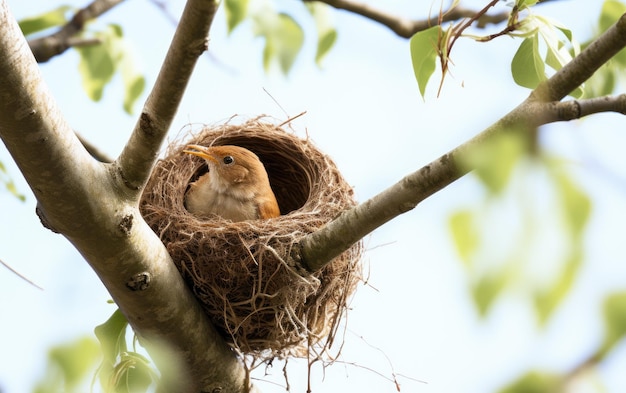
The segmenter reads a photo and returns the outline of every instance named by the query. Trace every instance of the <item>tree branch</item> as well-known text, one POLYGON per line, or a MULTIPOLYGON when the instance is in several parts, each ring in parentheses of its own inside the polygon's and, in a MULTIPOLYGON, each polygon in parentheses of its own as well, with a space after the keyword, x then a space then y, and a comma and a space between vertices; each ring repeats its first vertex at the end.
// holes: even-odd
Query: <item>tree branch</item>
POLYGON ((156 82, 130 138, 117 160, 118 170, 129 189, 138 198, 149 176, 162 144, 181 101, 192 72, 198 59, 202 53, 206 51, 208 44, 208 33, 219 4, 219 0, 197 0, 187 2, 169 50, 156 82))
MULTIPOLYGON (((364 3, 361 3, 350 0, 303 0, 304 2, 315 1, 327 4, 335 8, 347 11, 364 17, 381 24, 387 27, 399 36, 405 38, 410 38, 416 33, 445 22, 454 21, 464 18, 469 18, 476 15, 476 11, 474 10, 458 6, 442 13, 441 17, 437 15, 425 20, 411 20, 398 15, 394 15, 364 3)), ((509 15, 508 11, 494 14, 486 15, 481 16, 477 21, 477 26, 482 28, 489 24, 497 24, 507 20, 509 15)))
POLYGON ((108 155, 96 146, 89 141, 84 138, 83 136, 76 132, 75 134, 83 146, 90 155, 97 160, 104 163, 109 163, 113 161, 108 155))
MULTIPOLYGON (((46 223, 65 236, 82 254, 98 275, 163 374, 165 381, 165 391, 180 392, 246 392, 249 388, 246 374, 240 362, 214 329, 198 302, 184 282, 162 243, 141 218, 135 193, 129 192, 113 164, 100 163, 90 156, 67 123, 46 87, 34 58, 15 20, 10 14, 5 0, 0 0, 0 137, 22 172, 38 201, 40 214, 46 223), (169 375, 174 364, 179 372, 169 375), (167 350, 167 358, 162 357, 164 346, 167 350)), ((212 0, 189 0, 185 12, 200 14, 216 4, 212 0)), ((142 166, 146 160, 141 151, 137 160, 142 166)), ((134 159, 127 151, 126 164, 131 165, 134 159)), ((147 105, 155 111, 161 106, 147 105)), ((157 102, 164 104, 158 97, 152 97, 157 102)), ((166 128, 164 120, 158 123, 166 128)), ((161 136, 155 132, 153 139, 161 136)))
MULTIPOLYGON (((408 176, 369 200, 343 213, 337 218, 322 228, 302 238, 298 246, 293 248, 292 257, 312 271, 318 270, 353 244, 380 226, 401 214, 413 209, 417 204, 468 173, 472 169, 462 167, 457 164, 459 158, 495 134, 512 130, 529 131, 535 130, 538 126, 554 121, 577 118, 576 116, 559 114, 559 109, 576 104, 556 103, 587 80, 599 68, 626 45, 626 13, 615 24, 599 37, 569 63, 534 90, 526 100, 498 121, 473 138, 408 176)), ((624 108, 624 98, 620 96, 614 99, 606 98, 578 101, 580 115, 596 113, 602 109, 623 112, 624 108)))
POLYGON ((545 123, 561 121, 568 121, 582 118, 594 114, 608 112, 614 112, 626 115, 626 94, 621 94, 616 96, 606 96, 588 99, 578 100, 570 100, 562 102, 555 102, 545 105, 545 110, 541 117, 545 123))
MULTIPOLYGON (((71 47, 85 44, 85 40, 79 40, 75 36, 82 31, 87 22, 96 18, 122 2, 124 0, 95 0, 86 7, 78 11, 68 23, 55 33, 45 37, 29 40, 29 45, 34 56, 40 63, 48 61, 53 57, 61 54, 71 47)), ((94 41, 86 41, 91 43, 94 41)))

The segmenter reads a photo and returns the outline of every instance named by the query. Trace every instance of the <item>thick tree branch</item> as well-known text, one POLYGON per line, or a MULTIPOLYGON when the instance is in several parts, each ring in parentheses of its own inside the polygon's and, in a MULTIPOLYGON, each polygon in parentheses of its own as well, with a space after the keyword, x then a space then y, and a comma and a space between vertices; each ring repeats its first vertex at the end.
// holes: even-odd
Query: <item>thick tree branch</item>
POLYGON ((56 32, 48 36, 35 39, 29 41, 30 48, 38 62, 45 62, 49 60, 53 57, 63 53, 72 46, 84 45, 86 42, 93 43, 93 41, 88 41, 76 37, 83 29, 87 22, 98 17, 123 1, 124 0, 95 0, 86 7, 78 11, 69 22, 56 32))
MULTIPOLYGON (((395 15, 371 6, 367 4, 349 0, 302 0, 305 1, 316 1, 327 4, 335 8, 347 11, 359 15, 386 26, 400 37, 409 38, 416 33, 445 22, 454 21, 465 18, 470 18, 476 15, 476 11, 471 9, 458 6, 443 12, 441 16, 437 15, 425 20, 410 20, 399 15, 395 15)), ((477 27, 484 27, 489 24, 496 24, 508 20, 509 12, 501 12, 494 14, 486 14, 480 17, 477 21, 477 27)))
MULTIPOLYGON (((162 243, 141 218, 134 193, 130 193, 113 165, 99 162, 90 156, 67 123, 46 87, 34 58, 15 20, 10 14, 5 0, 0 0, 0 137, 22 172, 38 201, 40 213, 46 223, 65 236, 80 252, 96 272, 159 367, 167 378, 172 365, 177 365, 177 372, 166 381, 165 391, 180 392, 243 392, 249 390, 246 374, 240 362, 214 329, 198 302, 185 284, 162 243), (163 348, 167 348, 168 358, 163 358, 163 348)), ((197 13, 204 12, 207 7, 207 0, 188 0, 187 8, 197 13)), ((125 162, 130 166, 133 160, 129 154, 125 162)), ((145 157, 139 157, 138 162, 143 163, 145 157)))
POLYGON ((128 188, 138 198, 149 176, 154 163, 158 156, 161 146, 179 106, 197 60, 207 48, 208 42, 208 33, 219 4, 219 0, 197 0, 187 2, 169 50, 156 82, 130 138, 117 160, 118 169, 128 188))
POLYGON ((626 45, 626 15, 623 15, 615 24, 599 37, 575 58, 531 93, 527 99, 497 122, 470 140, 413 173, 369 200, 347 211, 321 229, 304 237, 293 251, 292 256, 313 271, 318 270, 335 257, 372 231, 395 217, 412 209, 423 200, 437 192, 469 172, 472 168, 464 168, 457 165, 458 159, 464 154, 495 134, 513 130, 530 131, 543 124, 555 121, 577 118, 585 114, 597 113, 601 109, 622 112, 624 108, 623 97, 578 101, 580 116, 566 116, 558 110, 572 104, 556 103, 587 80, 599 68, 626 45))

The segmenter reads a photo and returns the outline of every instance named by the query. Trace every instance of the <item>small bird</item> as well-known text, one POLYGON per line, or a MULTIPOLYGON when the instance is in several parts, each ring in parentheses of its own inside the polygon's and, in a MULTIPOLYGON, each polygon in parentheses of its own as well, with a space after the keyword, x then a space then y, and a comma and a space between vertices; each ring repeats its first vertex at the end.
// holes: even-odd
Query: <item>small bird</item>
POLYGON ((230 145, 206 147, 198 145, 190 145, 182 152, 204 158, 208 166, 209 171, 190 184, 185 197, 185 206, 190 213, 199 216, 205 216, 209 214, 215 214, 232 221, 239 221, 257 219, 265 219, 279 216, 280 212, 278 204, 270 185, 267 172, 256 154, 242 147, 230 145))

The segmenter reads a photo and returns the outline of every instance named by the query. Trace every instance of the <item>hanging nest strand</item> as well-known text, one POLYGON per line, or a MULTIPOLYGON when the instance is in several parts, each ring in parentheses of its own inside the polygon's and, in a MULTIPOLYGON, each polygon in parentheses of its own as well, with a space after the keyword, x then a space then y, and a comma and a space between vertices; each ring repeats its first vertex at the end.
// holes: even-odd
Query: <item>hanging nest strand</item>
POLYGON ((175 264, 216 327, 233 347, 245 354, 268 360, 275 357, 307 356, 312 348, 319 354, 331 346, 349 299, 361 277, 361 244, 357 243, 319 271, 311 273, 290 258, 291 249, 301 238, 323 226, 344 210, 355 205, 352 189, 345 181, 333 162, 307 140, 303 140, 270 123, 255 119, 239 125, 228 124, 204 129, 183 144, 170 146, 167 156, 157 164, 145 189, 140 206, 144 218, 166 246, 175 264), (256 153, 265 166, 281 211, 279 218, 233 222, 217 217, 199 219, 184 208, 184 196, 189 184, 208 170, 203 160, 181 152, 187 144, 211 145, 239 145, 256 153))

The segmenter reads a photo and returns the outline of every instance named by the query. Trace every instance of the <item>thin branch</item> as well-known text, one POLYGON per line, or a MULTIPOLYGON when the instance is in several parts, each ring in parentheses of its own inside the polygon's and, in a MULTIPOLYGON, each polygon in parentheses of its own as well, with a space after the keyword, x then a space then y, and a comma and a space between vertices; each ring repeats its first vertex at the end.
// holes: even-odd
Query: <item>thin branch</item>
POLYGON ((17 271, 1 259, 0 260, 0 264, 2 265, 20 278, 36 288, 40 290, 43 290, 43 288, 39 286, 29 279, 17 271))
POLYGON ((76 35, 80 33, 89 21, 96 18, 125 0, 94 0, 91 4, 77 12, 70 21, 59 30, 51 35, 31 40, 29 40, 29 45, 38 63, 46 62, 53 57, 61 54, 71 47, 79 44, 83 44, 85 40, 77 40, 76 35))
POLYGON ((96 146, 87 140, 80 134, 76 131, 76 135, 83 146, 91 156, 100 162, 109 163, 114 160, 108 155, 96 146))
MULTIPOLYGON (((327 4, 332 7, 354 13, 379 23, 387 27, 399 36, 405 38, 410 38, 416 33, 446 22, 475 17, 477 11, 462 7, 454 7, 447 11, 441 13, 441 17, 437 15, 425 20, 412 20, 399 15, 395 15, 371 6, 367 4, 349 0, 303 0, 304 2, 315 1, 327 4)), ((485 14, 476 20, 478 27, 482 28, 489 24, 497 24, 507 20, 509 16, 509 12, 502 12, 494 14, 485 14)))
MULTIPOLYGON (((551 108, 560 107, 552 102, 559 101, 589 78, 599 68, 626 45, 626 13, 612 26, 569 63, 534 90, 526 100, 498 121, 470 140, 406 177, 374 197, 350 210, 345 211, 337 218, 319 230, 304 237, 293 251, 291 256, 312 271, 318 270, 353 244, 380 226, 401 214, 413 209, 417 204, 468 173, 471 169, 457 165, 458 159, 493 135, 509 130, 531 131, 543 124, 557 120, 550 116, 551 108)), ((585 112, 596 113, 603 105, 606 110, 623 109, 620 102, 623 98, 614 99, 618 102, 610 106, 611 99, 581 101, 585 112)))
POLYGON ((626 93, 614 96, 606 96, 588 99, 578 100, 571 100, 560 102, 555 102, 545 106, 544 112, 541 117, 545 123, 564 121, 568 121, 578 119, 598 113, 613 112, 626 115, 626 93))
POLYGON ((149 176, 160 149, 181 101, 185 90, 198 59, 208 49, 208 33, 219 4, 219 0, 198 0, 187 2, 165 60, 156 81, 130 138, 117 160, 118 170, 127 187, 138 198, 149 176))

